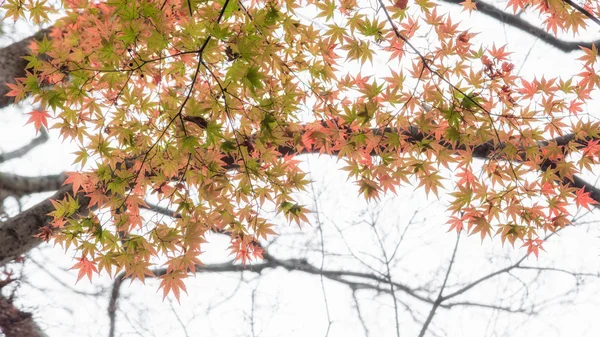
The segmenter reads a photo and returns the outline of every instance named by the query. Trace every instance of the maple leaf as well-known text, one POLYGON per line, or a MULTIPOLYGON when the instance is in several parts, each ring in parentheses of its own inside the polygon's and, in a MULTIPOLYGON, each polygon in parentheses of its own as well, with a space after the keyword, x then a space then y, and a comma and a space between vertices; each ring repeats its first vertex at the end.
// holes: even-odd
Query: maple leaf
POLYGON ((538 259, 539 250, 545 251, 542 245, 545 241, 541 239, 527 239, 521 247, 527 247, 527 255, 530 255, 532 252, 538 259))
POLYGON ((48 128, 47 119, 48 118, 52 116, 50 115, 49 115, 47 111, 34 109, 34 110, 29 113, 30 117, 26 123, 26 124, 33 123, 36 130, 36 134, 38 133, 41 127, 42 126, 46 127, 46 130, 48 128))
POLYGON ((515 14, 520 10, 525 10, 525 8, 526 2, 523 0, 509 0, 507 3, 506 8, 512 7, 513 13, 514 14, 515 14))
POLYGON ((199 251, 189 250, 183 255, 175 258, 165 264, 168 264, 167 273, 171 273, 178 270, 185 272, 189 271, 195 274, 197 266, 202 266, 202 262, 196 257, 201 253, 199 251))
POLYGON ((173 272, 165 274, 159 277, 161 281, 159 287, 163 289, 163 301, 168 294, 172 291, 179 304, 180 302, 180 293, 182 289, 187 295, 187 290, 185 284, 183 280, 187 277, 186 273, 182 271, 173 271, 173 272))
POLYGON ((125 277, 130 277, 132 282, 137 278, 143 283, 145 283, 145 276, 155 276, 149 268, 151 263, 143 260, 137 255, 129 265, 125 277))
POLYGON ((558 15, 554 13, 550 15, 549 15, 544 22, 546 26, 546 30, 551 31, 552 31, 555 36, 557 36, 558 30, 558 28, 563 28, 564 26, 561 20, 560 19, 559 15, 558 15))
POLYGON ((493 45, 491 50, 489 50, 490 55, 496 59, 500 61, 508 60, 507 59, 508 55, 509 55, 512 53, 510 52, 505 51, 506 45, 503 46, 497 49, 495 45, 493 45))
POLYGON ((235 254, 235 261, 241 261, 244 267, 248 261, 252 259, 252 246, 253 248, 252 242, 253 238, 249 235, 245 235, 241 240, 239 237, 232 240, 229 248, 231 251, 231 255, 235 254))
POLYGON ((396 0, 394 3, 393 7, 401 9, 406 9, 408 4, 408 0, 396 0))
POLYGON ((480 234, 482 240, 487 236, 491 236, 491 225, 488 220, 487 220, 482 216, 476 216, 469 220, 468 225, 469 230, 471 235, 478 233, 480 234))
POLYGON ((578 113, 583 111, 583 109, 581 106, 585 104, 583 102, 579 102, 575 100, 571 100, 571 101, 568 108, 569 113, 573 114, 573 115, 577 116, 578 113))
POLYGON ((521 79, 521 81, 523 88, 518 91, 523 95, 521 99, 530 99, 537 93, 538 89, 538 85, 536 80, 529 82, 524 79, 521 79))
POLYGON ((66 172, 66 173, 68 177, 63 184, 64 185, 72 184, 73 190, 72 188, 73 194, 74 195, 76 195, 79 190, 81 186, 85 184, 87 180, 87 178, 84 174, 77 172, 66 172))
POLYGON ((590 210, 590 204, 593 205, 598 204, 598 202, 594 200, 594 199, 590 197, 590 192, 585 192, 584 188, 581 188, 576 191, 575 196, 575 202, 578 208, 579 207, 583 207, 589 210, 590 210))
POLYGON ((463 217, 451 216, 448 221, 448 225, 449 223, 451 225, 447 232, 454 230, 457 232, 461 232, 463 230, 464 226, 464 219, 463 217))
POLYGON ((22 82, 18 78, 15 84, 10 83, 6 83, 6 84, 10 89, 10 90, 6 95, 6 96, 15 97, 15 103, 21 100, 25 97, 26 93, 26 89, 22 82))
POLYGON ((98 273, 98 270, 94 262, 93 262, 89 260, 85 257, 80 257, 79 262, 74 265, 71 269, 79 269, 78 277, 77 278, 77 283, 84 276, 88 277, 91 283, 92 278, 92 274, 93 272, 98 273))
POLYGON ((468 10, 469 13, 473 12, 472 11, 477 9, 477 6, 475 1, 471 0, 467 0, 465 1, 460 3, 463 7, 463 11, 468 10))
POLYGON ((364 178, 357 182, 359 186, 359 194, 363 194, 367 201, 371 200, 372 199, 377 199, 379 198, 380 186, 375 181, 365 178, 364 178))
POLYGON ((256 230, 255 235, 259 238, 261 237, 266 240, 269 234, 270 235, 277 235, 277 233, 271 228, 275 226, 273 224, 263 223, 264 224, 258 226, 256 230))
POLYGON ((598 50, 594 43, 592 43, 590 48, 588 48, 581 46, 580 47, 585 54, 585 55, 582 56, 577 59, 585 62, 585 66, 590 66, 594 65, 597 61, 598 57, 598 50))

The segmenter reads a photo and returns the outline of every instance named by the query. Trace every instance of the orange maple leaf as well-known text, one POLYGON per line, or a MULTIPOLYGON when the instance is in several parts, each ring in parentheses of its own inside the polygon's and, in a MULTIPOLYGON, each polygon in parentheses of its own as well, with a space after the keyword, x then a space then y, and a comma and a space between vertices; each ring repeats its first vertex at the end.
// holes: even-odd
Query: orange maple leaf
POLYGON ((79 269, 78 277, 77 278, 77 282, 86 275, 89 279, 91 283, 92 273, 94 272, 98 273, 98 270, 94 263, 86 258, 87 257, 81 257, 78 263, 77 263, 70 269, 79 269))
POLYGON ((463 7, 463 11, 466 10, 470 11, 468 12, 470 13, 474 10, 478 9, 477 8, 476 2, 475 2, 471 0, 467 0, 465 1, 460 3, 463 7))
POLYGON ((6 94, 6 96, 15 97, 15 102, 17 102, 21 100, 25 97, 26 93, 25 88, 21 81, 18 81, 14 84, 9 83, 5 84, 9 87, 10 91, 6 94))
POLYGON ((159 287, 163 289, 163 301, 171 290, 172 291, 179 304, 180 302, 180 291, 183 290, 187 294, 185 283, 184 284, 183 279, 187 277, 186 273, 182 271, 177 271, 170 273, 160 276, 161 282, 159 287))
POLYGON ((38 133, 42 125, 46 127, 46 129, 48 128, 47 119, 49 117, 51 117, 46 110, 36 110, 35 109, 29 113, 30 117, 27 122, 28 123, 25 124, 34 123, 34 127, 36 128, 36 134, 38 133))
POLYGON ((86 176, 85 175, 78 172, 67 172, 68 177, 63 184, 64 185, 72 184, 73 189, 73 195, 75 195, 79 190, 81 186, 85 184, 86 180, 86 176))

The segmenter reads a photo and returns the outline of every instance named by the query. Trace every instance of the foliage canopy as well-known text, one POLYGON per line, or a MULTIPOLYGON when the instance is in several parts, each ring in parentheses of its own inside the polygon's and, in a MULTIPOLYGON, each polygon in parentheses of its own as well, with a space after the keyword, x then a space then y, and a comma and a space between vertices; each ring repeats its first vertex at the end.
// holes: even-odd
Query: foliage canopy
MULTIPOLYGON (((476 33, 466 30, 430 0, 360 3, 356 0, 331 1, 139 0, 67 0, 57 9, 42 1, 9 0, 3 5, 8 17, 44 23, 53 11, 61 15, 47 36, 31 45, 26 78, 19 78, 8 93, 18 101, 31 94, 40 107, 29 114, 36 129, 48 125, 79 145, 75 162, 84 169, 68 174, 74 196, 55 201, 54 222, 39 235, 80 251, 79 278, 104 270, 111 274, 124 270, 129 278, 144 280, 160 257, 169 269, 161 278, 164 293, 186 291, 182 280, 197 267, 206 232, 227 232, 231 237, 231 251, 243 264, 264 254, 258 240, 276 234, 266 215, 274 211, 299 224, 307 222, 307 209, 295 201, 294 192, 302 190, 310 183, 295 156, 304 152, 339 156, 364 197, 371 200, 404 184, 414 184, 437 196, 441 188, 451 189, 449 229, 486 237, 499 234, 502 242, 518 243, 537 256, 545 234, 570 224, 570 205, 589 207, 596 202, 575 175, 597 164, 600 151, 600 124, 582 113, 600 83, 595 67, 598 51, 592 44, 578 60, 583 70, 570 78, 520 77, 509 59, 508 46, 472 44, 476 33), (173 221, 145 219, 140 210, 147 207, 148 195, 173 207, 173 221), (78 193, 88 197, 83 214, 78 193), (455 173, 447 180, 443 171, 455 173)), ((566 31, 576 34, 599 21, 600 4, 587 0, 581 5, 561 0, 509 0, 507 9, 539 13, 545 29, 555 34, 566 31)), ((464 11, 477 10, 477 3, 470 0, 463 2, 464 11)))

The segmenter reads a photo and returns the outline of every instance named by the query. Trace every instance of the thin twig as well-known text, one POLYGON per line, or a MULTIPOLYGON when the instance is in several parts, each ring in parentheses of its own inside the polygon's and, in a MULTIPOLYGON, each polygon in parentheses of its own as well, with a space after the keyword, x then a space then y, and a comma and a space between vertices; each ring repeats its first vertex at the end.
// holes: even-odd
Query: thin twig
POLYGON ((457 252, 460 239, 460 233, 458 231, 455 245, 449 265, 444 279, 437 298, 429 313, 429 314, 419 334, 419 337, 423 337, 427 330, 434 316, 437 309, 442 303, 444 301, 443 292, 445 288, 453 265, 455 261, 456 254, 457 252))

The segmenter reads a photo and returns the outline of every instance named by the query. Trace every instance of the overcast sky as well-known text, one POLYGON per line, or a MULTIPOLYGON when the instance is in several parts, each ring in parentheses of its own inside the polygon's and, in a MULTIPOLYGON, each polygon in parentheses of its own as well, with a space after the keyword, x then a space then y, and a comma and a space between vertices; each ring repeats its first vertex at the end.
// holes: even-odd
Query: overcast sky
MULTIPOLYGON (((156 281, 149 279, 144 283, 124 281, 117 316, 117 336, 326 336, 365 336, 366 332, 359 318, 357 304, 370 336, 395 336, 395 311, 399 311, 398 318, 403 336, 417 336, 430 307, 398 291, 400 305, 394 308, 391 296, 368 290, 353 292, 345 285, 302 272, 289 272, 280 268, 255 275, 250 264, 244 273, 200 274, 187 280, 188 294, 182 296, 180 305, 170 295, 164 302, 156 281)), ((391 271, 393 279, 416 288, 438 289, 448 267, 456 240, 456 233, 448 233, 445 190, 438 199, 410 186, 402 187, 397 196, 387 195, 378 202, 367 203, 358 195, 356 186, 338 169, 343 165, 331 157, 301 156, 314 184, 301 201, 315 211, 310 217, 313 225, 300 228, 278 219, 280 237, 269 243, 272 254, 280 258, 305 257, 310 263, 328 269, 385 272, 386 266, 380 262, 384 253, 396 252, 391 271)), ((598 336, 600 329, 599 278, 585 277, 578 279, 566 272, 546 272, 536 279, 537 271, 520 270, 488 281, 466 293, 459 300, 511 306, 516 304, 541 303, 543 310, 534 316, 470 307, 438 310, 430 330, 432 336, 598 336)), ((32 252, 23 270, 24 280, 18 291, 18 303, 31 312, 50 337, 74 336, 108 336, 108 320, 107 310, 111 281, 106 275, 95 277, 91 284, 85 278, 76 284, 76 271, 67 271, 74 263, 74 252, 45 245, 32 252)), ((530 36, 475 13, 471 16, 457 13, 458 7, 444 6, 441 11, 450 10, 475 32, 482 32, 475 39, 489 46, 493 40, 498 46, 508 43, 512 61, 523 76, 568 76, 579 71, 578 53, 565 54, 530 36)), ((597 214, 580 213, 577 224, 549 240, 539 258, 529 257, 523 265, 537 267, 552 267, 575 272, 597 274, 600 269, 600 245, 597 214)), ((448 283, 449 293, 489 273, 510 265, 523 256, 525 249, 502 247, 499 238, 482 240, 462 235, 448 283)), ((40 175, 78 169, 72 166, 74 146, 59 141, 57 133, 51 131, 51 140, 20 159, 3 164, 0 169, 25 175, 40 175)), ((28 142, 36 133, 31 125, 24 126, 29 106, 7 108, 0 116, 0 151, 8 151, 28 142)), ((226 239, 213 235, 202 258, 206 264, 229 261, 226 239)), ((26 208, 48 195, 37 195, 24 199, 26 208)), ((592 118, 598 117, 593 100, 585 108, 592 118)), ((363 70, 376 72, 385 60, 363 70)), ((580 39, 599 38, 596 28, 593 33, 580 39)), ((21 24, 17 34, 28 35, 21 24)), ((586 178, 594 182, 597 178, 588 173, 586 178)))

